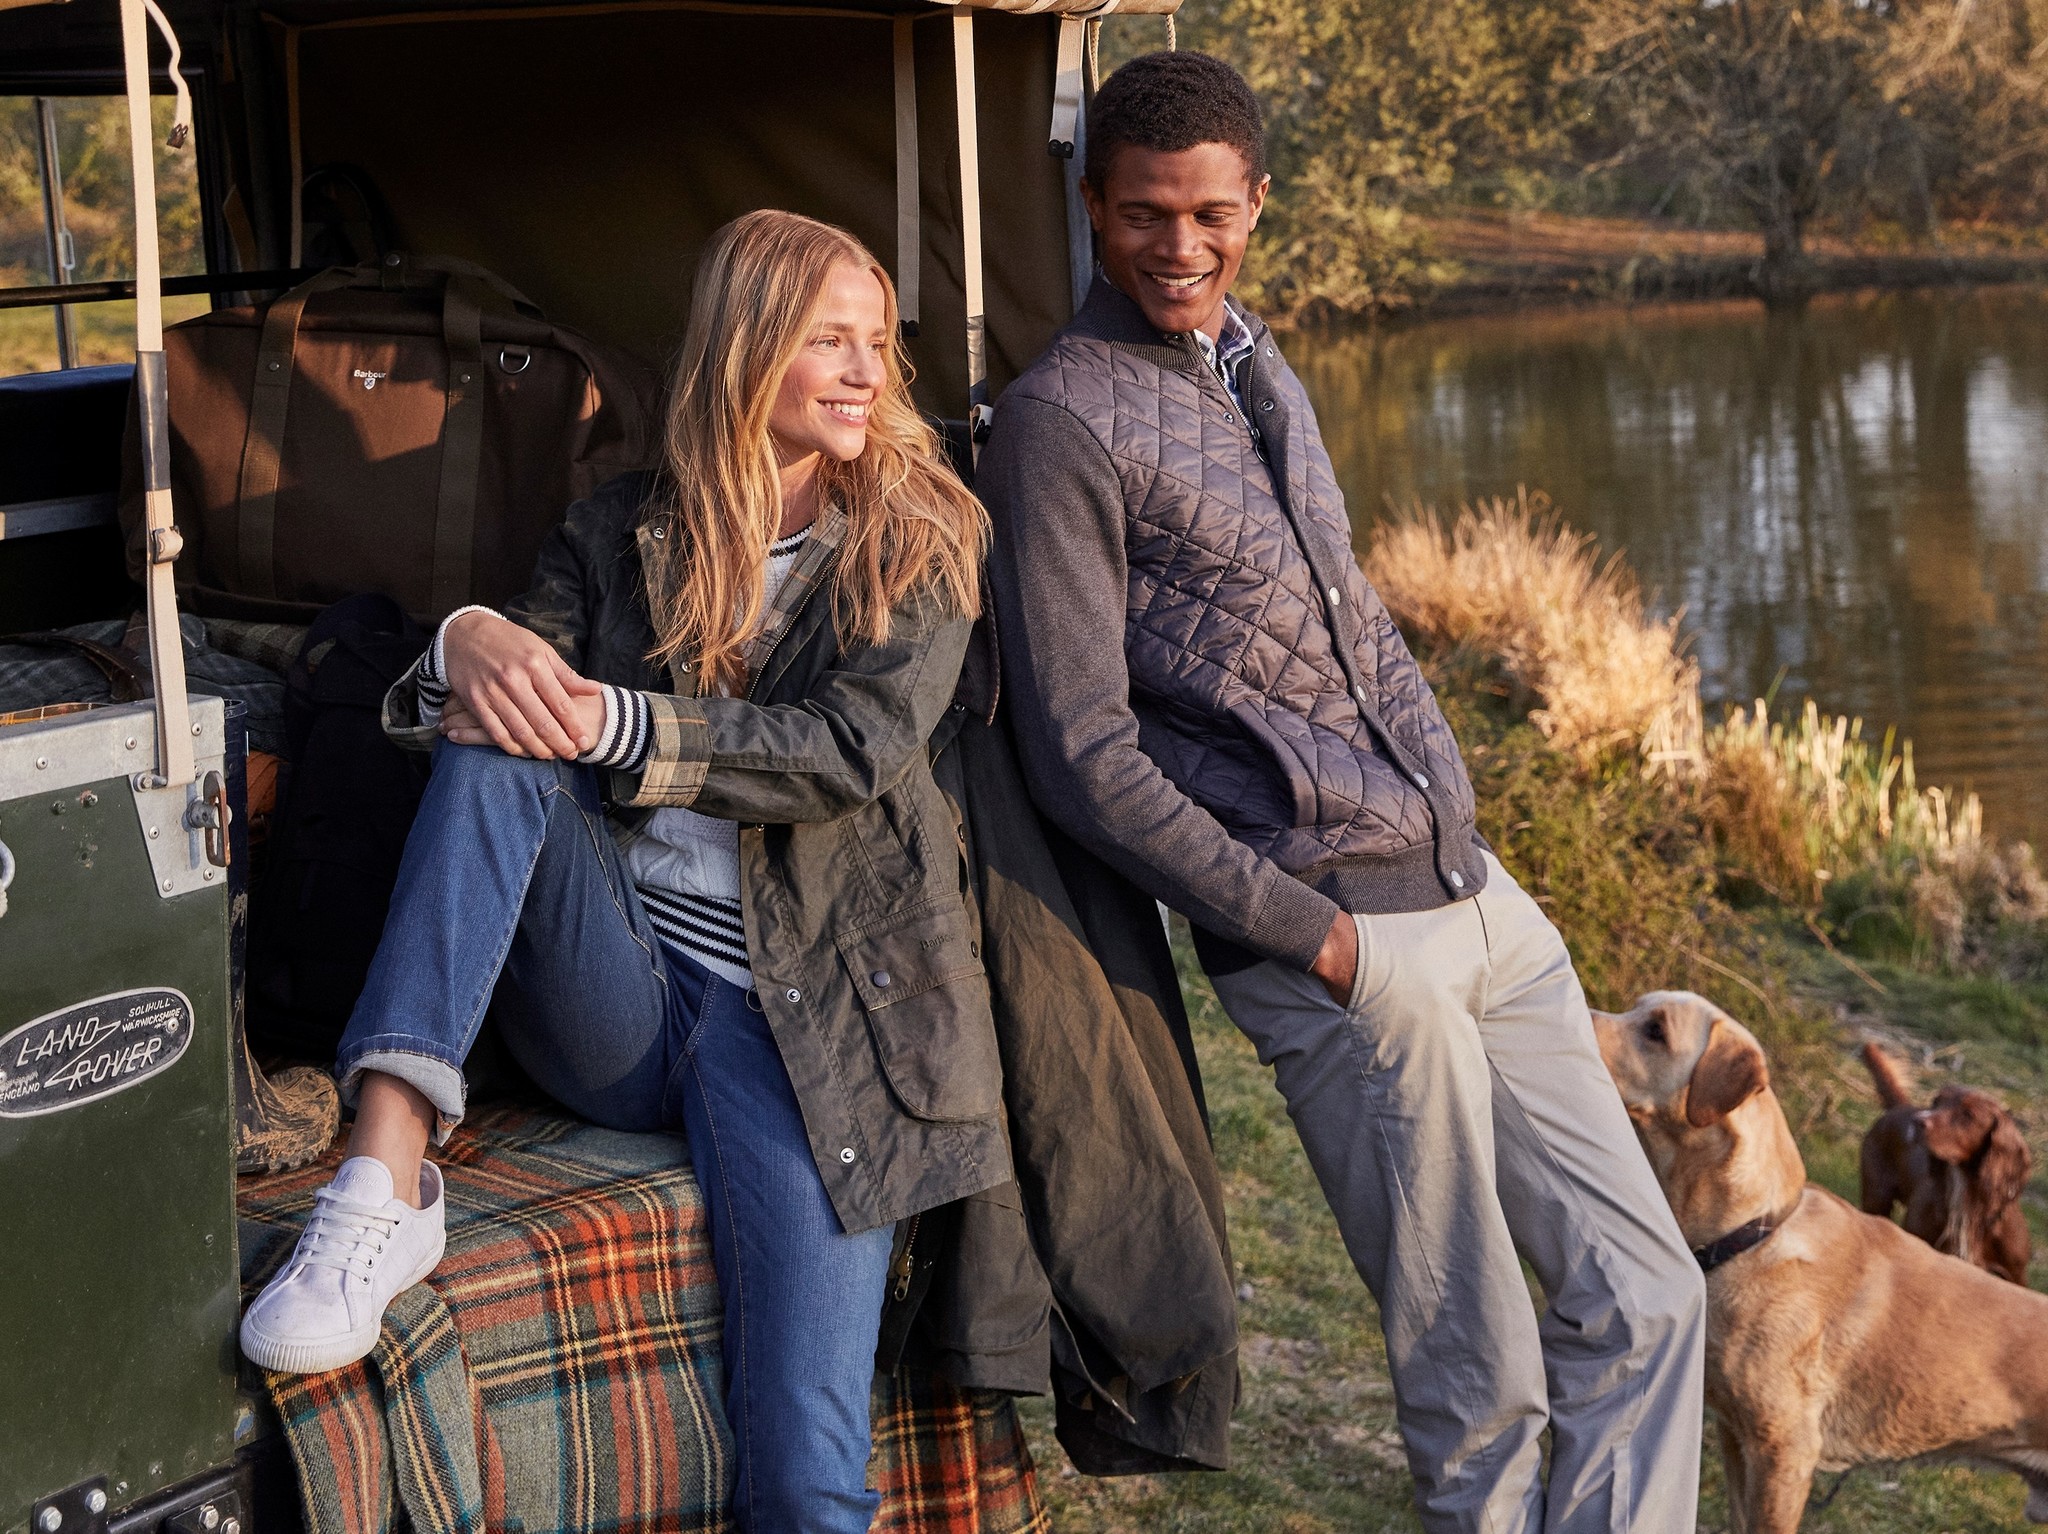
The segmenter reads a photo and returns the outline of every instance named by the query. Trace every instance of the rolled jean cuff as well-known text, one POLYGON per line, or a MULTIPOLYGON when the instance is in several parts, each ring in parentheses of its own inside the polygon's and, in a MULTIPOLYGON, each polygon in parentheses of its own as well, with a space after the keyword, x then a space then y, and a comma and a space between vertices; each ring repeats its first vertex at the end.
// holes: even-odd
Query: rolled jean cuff
POLYGON ((436 1124, 432 1135, 434 1145, 443 1146, 464 1116, 466 1105, 466 1080, 460 1069, 432 1055, 412 1050, 368 1048, 351 1054, 340 1064, 338 1085, 342 1101, 352 1109, 357 1105, 363 1073, 375 1070, 407 1083, 426 1097, 436 1110, 436 1124))

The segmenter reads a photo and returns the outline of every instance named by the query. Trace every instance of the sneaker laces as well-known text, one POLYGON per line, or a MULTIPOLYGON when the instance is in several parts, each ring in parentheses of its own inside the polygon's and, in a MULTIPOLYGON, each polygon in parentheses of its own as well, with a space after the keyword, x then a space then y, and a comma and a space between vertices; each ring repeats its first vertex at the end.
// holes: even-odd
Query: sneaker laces
POLYGON ((332 1268, 363 1277, 365 1283, 395 1231, 401 1217, 388 1212, 385 1207, 352 1200, 328 1187, 316 1192, 314 1208, 295 1253, 302 1266, 332 1268))

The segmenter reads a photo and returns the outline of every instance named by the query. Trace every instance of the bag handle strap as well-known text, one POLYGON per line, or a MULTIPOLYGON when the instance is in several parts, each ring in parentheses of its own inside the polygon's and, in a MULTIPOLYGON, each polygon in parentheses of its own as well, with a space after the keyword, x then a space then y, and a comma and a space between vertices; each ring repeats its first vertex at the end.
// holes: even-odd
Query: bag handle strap
POLYGON ((442 328, 448 368, 430 588, 431 614, 448 613, 470 601, 477 496, 481 471, 485 385, 481 331, 482 297, 479 280, 466 273, 450 274, 443 291, 442 328))
POLYGON ((529 311, 534 318, 546 318, 541 307, 517 289, 489 269, 465 259, 449 256, 408 257, 409 264, 413 270, 467 279, 496 294, 516 306, 529 311))
POLYGON ((276 503, 298 332, 307 301, 317 294, 351 286, 359 279, 358 268, 334 268, 316 275, 275 299, 264 316, 238 483, 237 514, 237 567, 240 587, 253 597, 274 598, 277 592, 274 554, 276 503))

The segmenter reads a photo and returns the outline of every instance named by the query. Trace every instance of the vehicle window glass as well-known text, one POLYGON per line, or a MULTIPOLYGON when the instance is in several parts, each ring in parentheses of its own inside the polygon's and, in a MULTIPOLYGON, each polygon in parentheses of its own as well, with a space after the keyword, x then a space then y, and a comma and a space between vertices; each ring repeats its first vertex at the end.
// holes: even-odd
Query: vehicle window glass
MULTIPOLYGON (((42 176, 42 126, 36 97, 0 95, 0 288, 134 277, 133 224, 126 102, 120 95, 45 97, 49 104, 68 250, 60 248, 59 265, 69 256, 69 270, 52 274, 42 176)), ((164 275, 197 274, 205 270, 194 147, 173 151, 165 145, 175 105, 172 96, 157 96, 152 100, 160 248, 164 275)), ((55 369, 60 363, 57 319, 51 307, 0 309, 0 376, 55 369)), ((118 301, 70 305, 75 365, 129 361, 133 356, 134 304, 118 301)), ((202 295, 165 298, 166 324, 204 312, 210 301, 202 295)))

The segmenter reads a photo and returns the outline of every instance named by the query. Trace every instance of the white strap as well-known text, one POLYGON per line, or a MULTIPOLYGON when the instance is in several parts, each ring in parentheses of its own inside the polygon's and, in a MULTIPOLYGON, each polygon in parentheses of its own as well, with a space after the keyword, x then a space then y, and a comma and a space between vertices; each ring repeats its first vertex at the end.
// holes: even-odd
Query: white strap
POLYGON ((163 786, 181 787, 194 781, 195 767, 184 662, 173 583, 173 563, 179 551, 169 480, 167 403, 163 349, 161 275, 157 221, 145 0, 121 0, 120 10, 129 121, 136 263, 136 394, 140 416, 144 498, 145 595, 155 701, 158 778, 163 786))
POLYGON ((192 102, 189 88, 182 75, 182 51, 179 39, 156 0, 143 0, 146 11, 164 38, 169 54, 169 74, 175 94, 175 107, 172 127, 167 139, 168 146, 173 149, 182 148, 190 138, 193 120, 192 102))
POLYGON ((918 332, 920 309, 921 215, 921 188, 918 136, 913 15, 903 14, 893 19, 897 219, 897 261, 896 280, 900 320, 905 335, 915 336, 918 332))
POLYGON ((1063 159, 1073 159, 1079 150, 1078 137, 1082 98, 1086 23, 1078 17, 1064 16, 1059 20, 1053 105, 1048 147, 1050 154, 1063 159))
POLYGON ((978 122, 972 13, 962 9, 953 16, 956 122, 961 184, 962 273, 966 315, 968 415, 971 436, 977 436, 987 404, 986 333, 978 146, 978 122))

